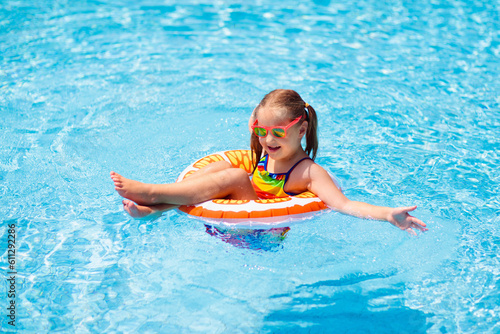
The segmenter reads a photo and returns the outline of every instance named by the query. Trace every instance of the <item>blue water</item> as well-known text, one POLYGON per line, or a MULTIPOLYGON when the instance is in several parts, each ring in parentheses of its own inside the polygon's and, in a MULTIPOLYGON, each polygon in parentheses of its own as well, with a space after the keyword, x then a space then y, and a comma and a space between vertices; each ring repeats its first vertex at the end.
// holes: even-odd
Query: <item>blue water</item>
POLYGON ((500 167, 499 1, 327 1, 164 1, 47 1, 3 0, 0 4, 0 205, 2 255, 1 330, 28 333, 317 333, 328 332, 401 333, 500 333, 500 167), (330 212, 280 230, 234 230, 214 227, 175 211, 152 222, 132 220, 123 210, 108 175, 111 170, 145 182, 173 182, 179 173, 195 159, 216 151, 248 147, 247 119, 264 94, 276 88, 293 88, 319 112, 320 150, 316 161, 338 177, 348 198, 380 205, 395 206, 419 205, 415 215, 427 223, 430 231, 413 238, 388 223, 363 220, 330 212), (16 327, 7 324, 7 224, 16 224, 16 327))

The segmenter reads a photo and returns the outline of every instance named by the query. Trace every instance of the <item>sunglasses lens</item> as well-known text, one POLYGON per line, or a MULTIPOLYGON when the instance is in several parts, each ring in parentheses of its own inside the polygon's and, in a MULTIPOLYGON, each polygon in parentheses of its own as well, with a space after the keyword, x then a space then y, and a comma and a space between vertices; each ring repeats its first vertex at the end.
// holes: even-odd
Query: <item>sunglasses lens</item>
POLYGON ((265 137, 267 134, 267 130, 263 128, 257 127, 254 128, 254 134, 255 132, 256 136, 261 137, 265 137))
POLYGON ((272 132, 274 136, 278 138, 282 138, 285 137, 285 130, 283 129, 273 129, 272 132))

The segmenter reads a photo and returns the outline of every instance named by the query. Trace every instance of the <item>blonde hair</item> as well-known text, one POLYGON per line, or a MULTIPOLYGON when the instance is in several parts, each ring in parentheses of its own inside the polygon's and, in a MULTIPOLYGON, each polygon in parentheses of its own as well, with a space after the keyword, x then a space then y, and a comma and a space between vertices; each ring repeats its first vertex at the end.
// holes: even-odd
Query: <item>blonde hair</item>
MULTIPOLYGON (((254 113, 256 120, 258 111, 262 108, 285 109, 290 121, 301 116, 305 116, 303 120, 308 121, 308 126, 306 134, 306 146, 305 151, 313 160, 315 159, 318 147, 317 130, 317 117, 314 108, 304 101, 297 92, 293 90, 277 89, 267 94, 255 109, 254 113)), ((255 169, 262 156, 263 149, 259 142, 259 138, 252 131, 250 144, 251 148, 253 169, 255 169)))

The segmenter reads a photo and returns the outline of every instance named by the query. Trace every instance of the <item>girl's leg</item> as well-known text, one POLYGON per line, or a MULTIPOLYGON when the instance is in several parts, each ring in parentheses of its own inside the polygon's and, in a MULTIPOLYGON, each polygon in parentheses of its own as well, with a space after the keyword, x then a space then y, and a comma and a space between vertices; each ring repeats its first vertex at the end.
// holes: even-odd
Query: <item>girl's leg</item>
MULTIPOLYGON (((178 207, 178 205, 168 204, 160 204, 149 206, 145 206, 137 204, 129 200, 122 200, 124 210, 128 212, 131 217, 136 218, 149 218, 161 215, 163 212, 168 211, 174 209, 178 207)), ((188 176, 189 178, 198 177, 206 174, 211 173, 233 167, 228 162, 224 161, 219 161, 208 165, 192 174, 188 176)))
MULTIPOLYGON (((189 178, 199 177, 199 176, 219 171, 229 168, 232 168, 231 164, 225 161, 220 161, 211 163, 204 167, 187 176, 189 178)), ((149 206, 142 206, 138 205, 134 206, 132 201, 123 201, 124 208, 132 217, 137 218, 141 218, 153 213, 154 209, 149 206)), ((111 171, 111 177, 114 182, 117 178, 117 174, 111 171)), ((119 194, 125 197, 121 190, 117 188, 115 182, 115 190, 117 190, 119 194)), ((132 183, 137 181, 129 180, 132 183)), ((123 178, 121 179, 125 181, 127 179, 123 178)), ((176 207, 178 205, 173 205, 176 207)))
POLYGON ((129 200, 122 200, 124 210, 128 212, 133 218, 145 218, 151 216, 160 216, 164 212, 178 207, 177 205, 165 204, 161 204, 150 206, 144 206, 136 204, 129 200))
POLYGON ((191 178, 196 177, 207 174, 212 173, 226 169, 233 168, 231 164, 226 161, 218 161, 209 164, 206 166, 196 171, 192 174, 188 176, 187 177, 187 178, 191 178))
POLYGON ((249 180, 247 173, 243 170, 238 168, 224 168, 222 169, 205 173, 201 169, 199 174, 185 179, 180 182, 169 184, 147 184, 125 178, 117 173, 111 172, 111 177, 115 183, 115 188, 121 196, 129 199, 141 205, 149 206, 158 204, 189 205, 215 198, 246 199, 258 199, 249 180))
MULTIPOLYGON (((142 205, 137 204, 129 200, 122 200, 124 210, 129 213, 131 217, 140 219, 145 218, 151 218, 156 216, 160 216, 163 212, 168 211, 174 209, 178 207, 178 205, 168 204, 160 204, 148 206, 142 205)), ((192 174, 187 177, 191 178, 196 177, 206 174, 211 173, 225 169, 232 168, 231 164, 225 161, 219 161, 208 165, 192 174)))

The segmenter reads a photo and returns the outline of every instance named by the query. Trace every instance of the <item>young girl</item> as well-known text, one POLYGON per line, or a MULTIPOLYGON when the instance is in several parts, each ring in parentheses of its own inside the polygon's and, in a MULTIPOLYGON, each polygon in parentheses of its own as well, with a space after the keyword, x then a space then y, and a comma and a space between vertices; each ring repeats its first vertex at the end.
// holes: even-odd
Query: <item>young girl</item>
POLYGON ((318 196, 326 205, 339 212, 357 217, 388 221, 401 229, 415 235, 414 229, 426 231, 426 225, 420 220, 408 214, 417 206, 395 208, 375 206, 366 203, 349 200, 336 185, 328 173, 313 161, 318 147, 317 132, 317 119, 315 111, 311 106, 303 101, 299 94, 292 90, 279 89, 267 94, 254 110, 249 124, 252 131, 251 138, 251 151, 258 160, 254 162, 254 171, 251 181, 245 171, 239 168, 234 168, 228 163, 224 161, 212 163, 180 182, 168 184, 147 184, 125 178, 114 172, 110 174, 118 193, 127 200, 122 201, 124 208, 132 217, 140 218, 159 213, 183 205, 190 205, 217 198, 256 200, 261 198, 284 197, 309 190, 318 196), (306 135, 306 148, 301 147, 301 139, 306 135))

